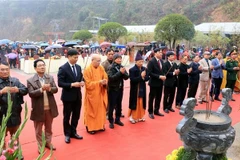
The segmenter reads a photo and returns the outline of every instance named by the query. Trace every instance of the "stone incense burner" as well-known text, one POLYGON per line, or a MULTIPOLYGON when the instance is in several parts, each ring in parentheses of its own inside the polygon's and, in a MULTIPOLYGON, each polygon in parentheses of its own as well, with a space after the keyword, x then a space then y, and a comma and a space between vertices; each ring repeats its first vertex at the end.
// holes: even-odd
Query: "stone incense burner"
POLYGON ((206 112, 209 112, 205 110, 198 110, 194 111, 196 100, 195 98, 189 98, 184 101, 182 107, 181 105, 180 114, 184 116, 184 117, 180 122, 177 127, 176 131, 180 134, 181 140, 184 142, 185 148, 196 151, 197 155, 196 160, 212 160, 213 156, 220 154, 226 154, 227 150, 232 144, 235 138, 235 131, 231 124, 232 121, 229 115, 232 109, 228 104, 228 102, 231 98, 231 89, 226 88, 222 90, 223 99, 220 106, 217 111, 210 111, 210 118, 206 119, 206 112))

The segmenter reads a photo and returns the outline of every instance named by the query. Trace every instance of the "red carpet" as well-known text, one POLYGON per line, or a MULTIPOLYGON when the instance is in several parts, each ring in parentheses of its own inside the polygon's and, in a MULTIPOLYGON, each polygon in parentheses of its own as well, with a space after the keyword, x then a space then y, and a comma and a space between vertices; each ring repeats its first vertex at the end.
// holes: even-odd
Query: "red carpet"
MULTIPOLYGON (((63 160, 106 160, 114 159, 115 160, 144 160, 148 159, 155 160, 165 160, 166 155, 170 153, 172 150, 177 148, 182 145, 178 135, 175 130, 178 123, 183 117, 179 115, 178 110, 174 113, 167 114, 163 117, 157 117, 153 120, 148 118, 148 114, 146 111, 146 122, 140 122, 136 124, 131 124, 127 117, 121 119, 126 126, 122 127, 116 125, 113 130, 108 128, 108 121, 106 124, 106 131, 92 135, 87 133, 83 124, 83 117, 82 115, 78 126, 78 133, 85 138, 82 140, 71 139, 71 144, 66 144, 64 141, 62 122, 62 103, 60 99, 61 89, 59 91, 55 97, 57 101, 60 115, 54 119, 53 130, 53 143, 57 149, 53 154, 52 159, 63 160)), ((26 125, 21 135, 20 139, 22 146, 25 160, 30 160, 35 159, 38 155, 33 123, 30 119, 26 125)), ((239 106, 240 102, 239 95, 233 95, 237 102, 229 102, 233 109, 231 116, 233 120, 233 125, 239 122, 239 106)), ((126 116, 128 111, 129 85, 129 80, 125 84, 123 103, 123 112, 126 116)), ((26 85, 26 79, 33 75, 26 75, 15 71, 11 71, 11 75, 18 78, 26 85)), ((31 107, 30 98, 26 95, 25 100, 27 101, 30 115, 31 107)), ((220 102, 213 102, 213 110, 216 110, 220 104, 220 102)), ((204 109, 205 104, 197 106, 196 109, 204 109)), ((46 155, 50 154, 48 149, 46 155)), ((83 109, 80 113, 83 115, 83 109)), ((56 74, 54 74, 56 82, 56 74)), ((162 103, 161 108, 162 110, 162 103)))

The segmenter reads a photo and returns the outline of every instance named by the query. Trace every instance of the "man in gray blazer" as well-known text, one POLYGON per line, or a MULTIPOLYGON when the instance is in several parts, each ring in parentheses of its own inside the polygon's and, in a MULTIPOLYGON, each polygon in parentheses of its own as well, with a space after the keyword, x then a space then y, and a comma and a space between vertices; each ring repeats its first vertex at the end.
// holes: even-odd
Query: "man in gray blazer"
POLYGON ((56 150, 56 149, 52 144, 52 126, 53 118, 54 118, 58 116, 58 111, 56 102, 54 96, 54 94, 58 92, 58 89, 54 81, 53 77, 47 74, 45 74, 46 66, 44 61, 40 59, 38 59, 34 61, 34 67, 37 73, 34 76, 27 80, 27 85, 32 104, 32 109, 30 119, 33 120, 34 124, 35 132, 39 147, 43 146, 42 145, 42 128, 44 124, 45 129, 45 133, 46 143, 45 147, 49 149, 56 150))

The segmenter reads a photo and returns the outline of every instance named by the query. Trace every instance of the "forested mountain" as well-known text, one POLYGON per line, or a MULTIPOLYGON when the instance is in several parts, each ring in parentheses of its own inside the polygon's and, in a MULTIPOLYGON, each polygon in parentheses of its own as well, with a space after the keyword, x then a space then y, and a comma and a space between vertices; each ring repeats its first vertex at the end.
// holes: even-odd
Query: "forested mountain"
MULTIPOLYGON (((63 38, 71 38, 72 34, 68 30, 77 29, 98 29, 99 21, 95 17, 100 17, 108 19, 110 21, 118 22, 124 25, 153 25, 157 23, 159 19, 170 13, 179 13, 187 16, 195 25, 203 22, 236 21, 240 21, 240 0, 0 0, 0 38, 7 38, 13 40, 42 40, 46 39, 43 33, 46 32, 64 32, 65 34, 63 38)), ((105 22, 103 19, 100 24, 105 22)))

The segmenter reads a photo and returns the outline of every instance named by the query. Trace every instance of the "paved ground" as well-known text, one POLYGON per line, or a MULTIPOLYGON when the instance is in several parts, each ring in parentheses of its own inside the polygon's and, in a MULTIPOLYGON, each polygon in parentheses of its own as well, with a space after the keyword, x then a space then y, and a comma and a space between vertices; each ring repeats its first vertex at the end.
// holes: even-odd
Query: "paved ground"
POLYGON ((234 127, 236 131, 236 137, 234 142, 230 149, 229 149, 227 153, 227 157, 232 159, 233 160, 239 160, 240 158, 240 123, 236 123, 238 124, 234 125, 234 127))

